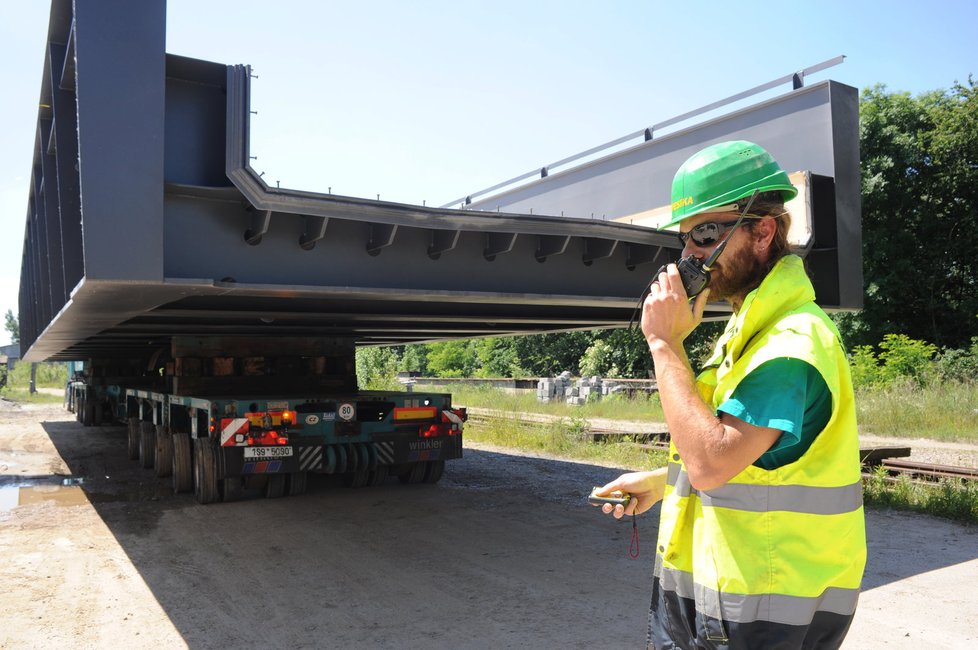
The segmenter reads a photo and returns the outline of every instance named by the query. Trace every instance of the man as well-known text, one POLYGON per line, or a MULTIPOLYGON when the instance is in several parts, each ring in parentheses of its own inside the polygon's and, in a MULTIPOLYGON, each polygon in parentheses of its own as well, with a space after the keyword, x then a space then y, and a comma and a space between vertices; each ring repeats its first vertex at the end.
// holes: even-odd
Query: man
POLYGON ((676 174, 672 189, 672 220, 664 227, 679 226, 684 255, 705 260, 720 242, 730 239, 713 266, 709 286, 690 303, 675 264, 660 274, 643 306, 642 328, 652 355, 662 406, 671 436, 668 468, 625 474, 598 491, 599 496, 618 491, 632 495, 626 506, 601 506, 616 517, 643 513, 662 499, 648 640, 653 648, 836 648, 842 643, 855 609, 866 553, 855 409, 848 363, 836 328, 814 301, 814 291, 801 259, 789 252, 787 241, 789 218, 783 204, 797 194, 784 171, 761 146, 738 140, 709 146, 686 161, 676 174), (695 377, 682 342, 700 322, 708 299, 728 301, 734 312, 709 361, 695 377), (752 196, 754 200, 739 227, 733 227, 752 196))

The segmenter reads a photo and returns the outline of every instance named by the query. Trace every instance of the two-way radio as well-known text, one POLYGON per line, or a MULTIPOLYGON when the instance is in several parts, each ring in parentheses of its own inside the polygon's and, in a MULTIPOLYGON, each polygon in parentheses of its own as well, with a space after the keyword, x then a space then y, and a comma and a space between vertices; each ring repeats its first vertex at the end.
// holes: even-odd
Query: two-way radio
MULTIPOLYGON (((682 258, 676 263, 680 276, 689 299, 693 299, 709 285, 711 277, 710 271, 731 238, 747 214, 760 191, 755 189, 736 222, 727 235, 704 262, 692 255, 682 258)), ((629 323, 629 329, 633 326, 636 316, 645 300, 651 291, 652 285, 657 282, 660 274, 666 271, 668 264, 661 266, 641 295, 629 323)))

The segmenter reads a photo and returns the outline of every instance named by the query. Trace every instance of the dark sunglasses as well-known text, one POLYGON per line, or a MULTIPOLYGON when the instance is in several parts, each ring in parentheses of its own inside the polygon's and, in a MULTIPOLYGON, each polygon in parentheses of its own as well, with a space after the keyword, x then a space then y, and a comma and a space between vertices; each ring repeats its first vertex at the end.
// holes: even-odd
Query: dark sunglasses
POLYGON ((718 242, 723 235, 732 228, 737 223, 737 219, 720 222, 703 222, 693 227, 690 231, 678 233, 678 237, 682 245, 685 246, 688 240, 692 239, 693 243, 700 247, 704 247, 712 245, 718 242))

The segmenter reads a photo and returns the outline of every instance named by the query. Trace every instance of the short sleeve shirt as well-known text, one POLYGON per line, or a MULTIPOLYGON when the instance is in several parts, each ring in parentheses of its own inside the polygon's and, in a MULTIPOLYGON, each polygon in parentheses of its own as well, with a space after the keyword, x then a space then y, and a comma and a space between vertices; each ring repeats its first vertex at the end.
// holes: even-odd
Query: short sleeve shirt
POLYGON ((718 407, 718 412, 724 412, 753 425, 780 429, 782 433, 773 446, 755 462, 755 466, 770 470, 789 464, 799 459, 808 449, 820 431, 824 429, 830 419, 832 403, 830 391, 820 373, 810 364, 795 358, 777 358, 766 362, 749 373, 737 386, 731 396, 718 407))

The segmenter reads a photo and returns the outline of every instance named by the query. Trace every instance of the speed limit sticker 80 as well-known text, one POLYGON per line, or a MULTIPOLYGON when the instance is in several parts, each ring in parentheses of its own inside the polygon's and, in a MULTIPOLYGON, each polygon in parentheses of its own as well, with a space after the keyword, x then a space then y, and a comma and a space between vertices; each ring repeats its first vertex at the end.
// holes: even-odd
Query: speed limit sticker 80
POLYGON ((354 405, 351 403, 342 403, 338 405, 337 412, 339 418, 345 421, 350 421, 354 419, 356 413, 354 405))

